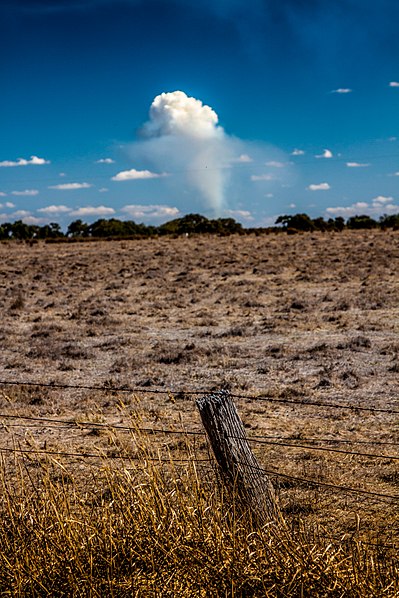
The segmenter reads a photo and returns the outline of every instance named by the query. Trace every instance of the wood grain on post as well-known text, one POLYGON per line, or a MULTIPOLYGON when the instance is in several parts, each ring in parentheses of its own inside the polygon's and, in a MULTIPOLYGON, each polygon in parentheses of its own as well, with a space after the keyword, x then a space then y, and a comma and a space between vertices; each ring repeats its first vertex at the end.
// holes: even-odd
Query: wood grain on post
POLYGON ((278 523, 284 523, 278 504, 274 488, 268 477, 262 470, 249 445, 242 422, 228 391, 220 391, 197 400, 197 404, 204 427, 220 470, 223 481, 239 498, 244 505, 249 508, 252 514, 260 524, 273 522, 278 523))

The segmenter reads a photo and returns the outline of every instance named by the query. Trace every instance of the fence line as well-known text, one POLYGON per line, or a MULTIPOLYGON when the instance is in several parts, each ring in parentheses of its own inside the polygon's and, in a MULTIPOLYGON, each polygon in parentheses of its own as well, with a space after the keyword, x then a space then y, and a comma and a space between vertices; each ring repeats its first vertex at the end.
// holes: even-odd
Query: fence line
MULTIPOLYGON (((152 433, 183 435, 188 435, 205 436, 205 432, 183 429, 185 430, 174 430, 162 428, 134 427, 108 423, 90 422, 71 420, 60 420, 42 417, 26 416, 21 415, 0 413, 0 425, 8 427, 34 427, 42 429, 46 429, 50 428, 54 429, 87 428, 97 428, 114 429, 124 431, 134 431, 152 433), (6 419, 18 419, 38 422, 34 424, 18 424, 2 423, 1 418, 6 419), (41 425, 41 422, 48 422, 48 425, 41 425)), ((321 442, 339 444, 382 446, 391 446, 398 447, 399 443, 387 441, 338 439, 328 438, 307 438, 305 437, 295 438, 277 435, 252 435, 247 439, 253 442, 265 440, 274 440, 296 442, 321 442)), ((302 448, 309 448, 309 450, 317 450, 317 447, 299 447, 302 448)), ((397 459, 389 455, 381 455, 381 457, 397 459)), ((363 455, 363 454, 354 452, 353 454, 363 455)), ((372 455, 364 454, 364 456, 374 456, 372 455)), ((330 452, 336 452, 332 448, 330 452)), ((295 447, 300 445, 291 445, 295 447)))
POLYGON ((241 465, 247 466, 260 472, 272 476, 281 477, 316 486, 321 486, 338 490, 347 493, 353 493, 376 497, 383 499, 387 499, 399 502, 399 495, 390 495, 359 489, 318 481, 310 480, 306 478, 299 477, 270 470, 264 468, 256 467, 244 463, 241 465))
MULTIPOLYGON (((38 422, 47 422, 50 424, 58 424, 53 428, 58 429, 61 427, 66 429, 73 428, 79 429, 84 428, 112 429, 125 431, 138 432, 144 432, 150 434, 181 435, 194 436, 205 436, 204 432, 192 430, 176 430, 161 428, 140 427, 126 426, 115 424, 92 422, 83 421, 81 422, 73 420, 72 421, 30 416, 23 416, 12 414, 4 414, 0 413, 0 424, 2 418, 7 419, 19 419, 37 422, 37 427, 45 429, 51 426, 40 426, 38 422)), ((258 435, 246 437, 249 442, 274 446, 279 446, 317 451, 322 451, 330 453, 337 453, 347 455, 381 459, 399 460, 399 456, 392 455, 368 453, 316 446, 311 446, 299 444, 291 444, 296 440, 279 436, 275 437, 263 436, 258 435), (281 442, 281 440, 290 440, 292 443, 281 442)), ((238 437, 228 437, 234 439, 241 440, 244 438, 238 437)), ((315 439, 316 442, 321 442, 323 439, 315 439)), ((297 439, 301 441, 306 441, 306 439, 297 439)), ((395 446, 398 445, 391 443, 395 446)))
MULTIPOLYGON (((8 381, 0 380, 0 386, 32 386, 58 389, 91 390, 105 392, 116 392, 162 394, 173 395, 171 396, 197 395, 201 396, 211 394, 215 390, 190 390, 182 389, 178 390, 164 389, 149 389, 145 387, 121 387, 86 385, 79 385, 52 383, 43 383, 28 381, 8 381)), ((366 407, 355 405, 341 405, 337 403, 329 403, 318 401, 296 400, 281 398, 276 398, 263 395, 256 396, 230 393, 232 398, 275 403, 288 404, 298 406, 314 406, 326 408, 343 409, 354 411, 361 411, 373 413, 382 413, 399 415, 399 410, 395 409, 386 409, 371 407, 366 407)))
MULTIPOLYGON (((40 455, 61 456, 75 458, 92 458, 130 461, 134 460, 167 463, 214 463, 214 459, 180 458, 166 458, 142 456, 122 455, 105 455, 101 453, 86 453, 55 451, 43 449, 25 449, 4 447, 0 447, 0 453, 16 453, 24 455, 40 455)), ((388 500, 393 501, 399 501, 399 496, 380 493, 323 482, 295 476, 277 471, 249 465, 245 463, 240 464, 265 474, 279 478, 283 478, 314 486, 330 488, 345 493, 351 493, 358 494, 384 501, 388 500)))
POLYGON ((124 460, 128 461, 135 460, 168 463, 180 462, 189 463, 208 463, 213 461, 209 458, 205 459, 189 458, 167 458, 143 456, 106 454, 100 452, 98 453, 90 453, 68 452, 44 449, 27 449, 4 447, 0 447, 0 453, 13 453, 35 455, 52 455, 79 458, 93 458, 117 460, 124 460))
MULTIPOLYGON (((72 420, 68 420, 0 413, 0 419, 19 420, 34 422, 37 427, 46 428, 51 426, 69 428, 111 429, 136 432, 144 432, 150 434, 172 434, 191 436, 205 436, 204 432, 192 430, 174 430, 162 428, 123 426, 125 425, 72 420), (49 424, 43 427, 43 423, 49 424)), ((118 459, 123 460, 139 460, 169 463, 210 463, 213 459, 179 458, 169 458, 122 455, 82 452, 70 452, 42 449, 31 450, 19 448, 0 447, 0 453, 18 453, 24 455, 48 455, 75 458, 118 459)), ((0 385, 7 386, 30 386, 52 388, 90 390, 105 392, 136 392, 158 394, 187 395, 205 395, 209 392, 196 390, 190 391, 185 390, 177 391, 140 388, 60 384, 32 382, 0 381, 0 385)), ((310 446, 299 444, 291 444, 296 440, 282 437, 257 436, 246 438, 249 442, 309 450, 313 450, 379 459, 399 460, 397 456, 376 454, 352 451, 316 446, 310 446), (281 441, 290 439, 291 443, 281 441)), ((255 468, 261 472, 279 478, 285 478, 309 485, 328 488, 345 493, 353 493, 382 500, 399 501, 399 496, 391 495, 317 481, 261 468, 255 468)), ((298 401, 261 396, 256 397, 247 395, 231 394, 231 398, 266 401, 298 405, 327 407, 332 408, 395 414, 399 411, 388 409, 370 408, 319 402, 315 401, 298 401)), ((399 446, 395 443, 391 443, 358 441, 358 443, 376 444, 389 444, 393 446, 399 446)), ((323 439, 327 442, 351 442, 351 440, 323 439)), ((313 439, 312 442, 320 442, 322 439, 313 439)), ((302 437, 299 441, 306 442, 302 437)))

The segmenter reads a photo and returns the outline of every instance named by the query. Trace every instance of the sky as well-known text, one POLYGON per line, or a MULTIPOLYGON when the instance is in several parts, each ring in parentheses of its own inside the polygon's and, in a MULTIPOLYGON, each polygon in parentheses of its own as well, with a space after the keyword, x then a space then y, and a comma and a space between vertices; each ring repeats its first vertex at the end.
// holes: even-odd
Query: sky
POLYGON ((211 218, 232 217, 246 226, 271 226, 279 215, 301 213, 329 218, 368 214, 375 218, 399 211, 399 2, 392 0, 165 0, 1 0, 0 11, 0 222, 20 220, 33 224, 59 223, 64 227, 77 218, 89 223, 103 217, 157 224, 191 213, 200 213, 211 218))

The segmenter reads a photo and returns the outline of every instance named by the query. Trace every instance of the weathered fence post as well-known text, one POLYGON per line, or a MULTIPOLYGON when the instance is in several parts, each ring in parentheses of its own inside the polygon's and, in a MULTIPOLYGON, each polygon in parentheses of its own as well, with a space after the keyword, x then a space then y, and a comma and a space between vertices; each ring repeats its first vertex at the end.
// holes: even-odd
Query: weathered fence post
POLYGON ((246 439, 245 430, 236 408, 228 391, 220 391, 197 400, 197 406, 206 432, 221 473, 222 479, 229 489, 233 491, 243 504, 250 509, 251 513, 260 524, 273 522, 283 524, 283 519, 278 504, 274 489, 268 477, 262 470, 246 439))

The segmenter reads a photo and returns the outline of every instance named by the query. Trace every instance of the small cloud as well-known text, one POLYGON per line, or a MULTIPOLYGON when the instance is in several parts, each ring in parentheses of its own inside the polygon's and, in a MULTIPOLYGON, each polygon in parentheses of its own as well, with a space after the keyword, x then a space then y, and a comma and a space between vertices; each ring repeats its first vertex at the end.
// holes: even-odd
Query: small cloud
POLYGON ((59 175, 61 177, 65 177, 66 175, 66 173, 62 172, 60 172, 59 175))
POLYGON ((4 197, 8 195, 7 194, 3 192, 0 192, 0 197, 4 197))
POLYGON ((314 156, 317 158, 322 158, 329 159, 333 157, 333 153, 328 149, 324 149, 322 154, 314 156))
POLYGON ((15 208, 15 204, 14 204, 11 202, 5 202, 4 204, 0 204, 0 209, 7 208, 15 208))
POLYGON ((29 217, 32 215, 30 211, 24 210, 18 210, 9 215, 13 218, 18 219, 22 219, 28 217, 29 217))
POLYGON ((300 156, 305 154, 305 151, 300 149, 295 148, 291 153, 292 156, 300 156))
POLYGON ((295 203, 291 203, 290 205, 289 203, 289 208, 293 209, 296 208, 296 204, 295 203))
POLYGON ((347 167, 352 168, 361 168, 370 166, 370 164, 368 163, 349 162, 348 162, 346 164, 347 167))
POLYGON ((225 212, 225 216, 250 221, 254 220, 254 219, 251 212, 246 210, 226 210, 225 212))
POLYGON ((168 175, 165 173, 156 173, 146 170, 139 171, 135 169, 132 169, 127 171, 122 171, 116 174, 111 180, 116 181, 136 180, 143 179, 151 179, 163 177, 168 175))
POLYGON ((398 88, 399 88, 399 82, 395 81, 391 81, 389 84, 389 87, 398 88))
POLYGON ((269 193, 265 194, 265 197, 269 198, 273 198, 274 196, 274 194, 272 193, 269 193))
POLYGON ((103 187, 98 190, 100 193, 108 192, 110 190, 107 188, 103 187))
POLYGON ((389 203, 393 201, 393 197, 389 196, 381 196, 381 195, 374 198, 372 199, 373 203, 384 204, 385 204, 389 203))
POLYGON ((159 219, 178 216, 180 214, 180 210, 178 208, 165 205, 147 205, 134 204, 130 205, 126 205, 120 211, 126 214, 130 217, 134 219, 159 219))
POLYGON ((230 161, 237 163, 249 163, 253 162, 253 159, 247 154, 242 154, 237 158, 233 159, 230 161))
POLYGON ((81 207, 70 212, 70 215, 75 216, 104 216, 111 215, 115 214, 115 210, 111 207, 101 206, 93 207, 95 206, 84 206, 86 207, 81 207))
POLYGON ((349 88, 337 88, 339 89, 332 90, 331 93, 343 94, 347 94, 352 93, 353 90, 349 88))
POLYGON ((333 207, 328 207, 325 212, 330 215, 337 216, 349 217, 357 215, 361 212, 363 213, 367 211, 370 207, 368 203, 364 202, 358 202, 346 207, 341 206, 333 207))
POLYGON ((41 165, 50 164, 50 161, 33 155, 29 160, 24 159, 20 158, 15 161, 11 161, 7 160, 0 162, 0 167, 14 167, 32 165, 41 165))
POLYGON ((311 191, 327 190, 331 189, 330 185, 328 183, 324 182, 325 183, 315 184, 311 184, 306 188, 311 191))
POLYGON ((11 194, 15 196, 34 196, 39 194, 39 191, 35 189, 27 189, 23 191, 12 191, 11 194))
POLYGON ((113 159, 109 158, 102 158, 96 161, 97 164, 112 164, 116 162, 113 159))
POLYGON ((396 172, 389 176, 399 176, 399 171, 396 172))
POLYGON ((252 180, 250 181, 270 181, 274 179, 274 177, 270 174, 263 174, 261 175, 251 175, 250 179, 252 180))
POLYGON ((71 208, 68 207, 64 205, 51 205, 46 207, 38 209, 37 212, 43 213, 46 214, 55 214, 66 213, 71 211, 71 208))
POLYGON ((286 165, 282 162, 278 161, 271 160, 273 161, 270 161, 266 162, 266 165, 270 167, 278 168, 282 168, 286 165))
POLYGON ((92 187, 94 185, 87 183, 67 183, 63 184, 53 185, 48 187, 49 189, 64 190, 71 190, 84 189, 92 187))

